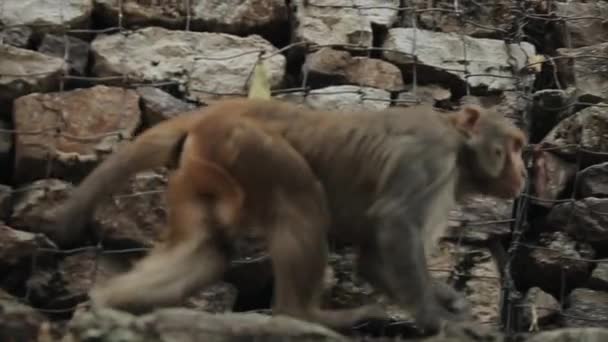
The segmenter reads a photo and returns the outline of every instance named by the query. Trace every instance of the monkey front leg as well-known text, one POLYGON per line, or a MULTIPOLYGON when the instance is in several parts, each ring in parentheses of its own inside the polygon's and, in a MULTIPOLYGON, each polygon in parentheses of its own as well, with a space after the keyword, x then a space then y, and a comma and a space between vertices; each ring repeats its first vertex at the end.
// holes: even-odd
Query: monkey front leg
POLYGON ((410 223, 406 223, 397 216, 392 218, 389 216, 382 219, 381 223, 377 227, 377 252, 378 264, 382 266, 375 272, 378 279, 385 291, 407 308, 412 310, 417 324, 422 331, 432 334, 438 332, 442 320, 461 320, 468 317, 467 313, 457 312, 458 306, 462 306, 462 296, 452 288, 433 280, 428 272, 422 235, 420 230, 410 223))

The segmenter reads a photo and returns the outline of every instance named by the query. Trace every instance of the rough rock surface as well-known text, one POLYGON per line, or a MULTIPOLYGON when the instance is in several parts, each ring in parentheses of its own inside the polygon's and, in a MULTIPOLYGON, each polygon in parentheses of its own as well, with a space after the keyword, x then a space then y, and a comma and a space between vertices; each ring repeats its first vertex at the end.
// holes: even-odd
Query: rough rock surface
MULTIPOLYGON (((553 152, 564 156, 572 160, 579 151, 585 153, 585 151, 594 152, 608 152, 608 137, 605 133, 608 126, 608 112, 602 107, 598 107, 590 106, 563 120, 550 131, 545 137, 542 142, 543 145, 549 147, 556 147, 553 152)), ((592 157, 598 161, 605 161, 608 157, 596 155, 592 157)))
POLYGON ((564 34, 564 46, 569 46, 566 44, 571 44, 571 47, 575 48, 592 45, 605 42, 604 37, 608 36, 608 27, 605 22, 608 17, 608 3, 600 1, 583 3, 583 2, 570 1, 566 2, 555 2, 555 14, 568 18, 581 18, 581 20, 565 20, 563 24, 565 25, 568 35, 564 34))
POLYGON ((50 34, 46 34, 43 39, 38 48, 39 52, 62 59, 65 57, 70 69, 70 74, 81 76, 86 76, 89 54, 89 43, 80 39, 68 35, 64 36, 50 34))
POLYGON ((75 318, 70 325, 68 333, 74 341, 87 341, 90 336, 94 336, 99 341, 111 341, 117 338, 122 340, 135 341, 197 341, 223 342, 262 339, 281 339, 281 341, 348 341, 334 332, 320 326, 284 317, 274 317, 258 314, 241 314, 237 313, 213 314, 182 309, 163 309, 147 315, 136 317, 122 312, 110 310, 102 310, 83 313, 75 318))
POLYGON ((579 172, 579 184, 578 195, 581 197, 608 197, 608 162, 591 166, 579 172))
POLYGON ((87 25, 93 10, 94 0, 23 0, 21 1, 4 1, 0 13, 0 21, 5 25, 26 25, 31 28, 42 31, 57 30, 64 26, 72 28, 81 28, 87 25))
MULTIPOLYGON (((153 21, 164 27, 184 29, 189 24, 190 28, 196 30, 209 30, 240 34, 245 34, 253 32, 267 32, 273 29, 277 29, 287 23, 287 7, 285 2, 280 0, 250 0, 242 1, 238 0, 218 1, 194 0, 188 2, 174 1, 155 2, 129 1, 124 3, 123 11, 124 21, 127 26, 134 27, 141 26, 153 21), (188 13, 190 15, 189 23, 187 17, 188 13)), ((100 7, 100 12, 105 22, 117 25, 120 1, 114 0, 97 0, 96 4, 100 7)))
POLYGON ((277 96, 277 98, 312 108, 345 111, 345 115, 348 110, 359 110, 363 109, 376 110, 388 108, 391 102, 390 93, 384 90, 367 87, 360 87, 349 85, 334 86, 312 90, 308 94, 300 93, 290 93, 277 96))
POLYGON ((185 102, 158 88, 154 87, 141 87, 136 89, 142 101, 143 113, 143 118, 144 124, 148 127, 167 119, 178 115, 181 113, 195 108, 195 106, 189 103, 185 102))
POLYGON ((577 48, 568 49, 566 48, 557 49, 559 58, 569 57, 573 58, 573 65, 566 63, 560 63, 560 71, 570 77, 567 78, 568 84, 574 84, 579 89, 587 94, 595 96, 607 102, 608 98, 608 67, 602 58, 591 58, 591 56, 604 56, 608 54, 608 42, 577 48))
POLYGON ((561 203, 554 206, 547 217, 547 225, 564 231, 582 241, 586 241, 597 246, 605 245, 608 241, 608 224, 607 226, 608 217, 604 214, 608 209, 608 199, 591 197, 587 197, 572 203, 561 203))
POLYGON ((98 36, 92 43, 92 49, 95 60, 93 71, 98 76, 113 76, 126 75, 136 82, 163 82, 170 81, 178 83, 181 91, 189 97, 203 101, 221 96, 247 94, 249 76, 261 53, 267 70, 271 87, 278 87, 283 81, 285 65, 285 56, 276 53, 277 49, 258 35, 242 37, 221 33, 175 31, 157 27, 148 27, 133 32, 127 36, 117 35, 98 36))
POLYGON ((586 243, 576 241, 562 232, 540 233, 537 245, 527 244, 519 248, 526 248, 517 257, 516 261, 518 265, 517 269, 523 286, 537 286, 554 295, 558 295, 562 289, 570 289, 584 284, 591 271, 591 264, 585 259, 591 259, 595 257, 595 251, 586 243))
POLYGON ((327 48, 323 48, 318 51, 307 56, 305 67, 308 71, 308 77, 309 83, 313 86, 323 86, 339 84, 343 83, 369 87, 373 87, 390 91, 396 91, 404 88, 403 78, 400 70, 394 65, 385 61, 378 59, 363 57, 353 57, 348 51, 340 51, 327 48))
POLYGON ((608 327, 608 293, 604 292, 600 292, 582 288, 573 290, 568 299, 569 307, 565 310, 565 314, 562 318, 566 327, 608 327))
POLYGON ((7 101, 11 101, 20 96, 34 92, 46 92, 56 90, 59 84, 59 77, 63 71, 63 59, 45 55, 41 53, 19 48, 4 44, 0 44, 0 104, 7 101))
POLYGON ((446 235, 451 238, 458 240, 462 239, 467 242, 482 242, 497 238, 504 238, 510 234, 510 226, 512 219, 512 200, 501 200, 485 196, 475 196, 457 206, 457 208, 450 213, 450 219, 446 235))
POLYGON ((318 45, 339 44, 366 47, 372 46, 373 35, 372 24, 378 25, 382 27, 391 27, 398 17, 399 0, 382 0, 378 1, 362 0, 294 0, 297 10, 296 14, 295 41, 300 41, 318 45))
MULTIPOLYGON (((528 62, 527 56, 535 55, 535 47, 529 43, 511 44, 506 47, 503 41, 483 38, 473 38, 452 33, 445 33, 409 28, 394 28, 389 30, 387 38, 382 45, 384 58, 400 66, 410 68, 414 62, 411 54, 417 55, 417 63, 429 67, 436 73, 446 74, 443 78, 456 77, 474 87, 483 87, 489 90, 516 90, 515 80, 509 77, 516 75, 528 62), (468 72, 472 74, 490 74, 482 76, 471 77, 465 80, 463 61, 468 58, 469 62, 466 66, 468 72), (509 62, 509 56, 513 56, 513 66, 509 62), (476 56, 472 61, 466 56, 476 56)), ((418 77, 425 77, 424 73, 418 73, 418 77)))
POLYGON ((87 167, 93 166, 104 153, 110 153, 121 140, 131 138, 141 123, 141 115, 139 107, 139 97, 134 90, 102 86, 85 89, 78 89, 73 91, 42 94, 32 94, 16 99, 14 106, 14 122, 16 130, 26 132, 40 132, 36 134, 18 134, 15 143, 15 177, 18 182, 24 182, 51 176, 60 176, 77 179, 88 171, 87 167), (74 161, 79 168, 81 163, 86 165, 80 173, 72 168, 74 161))

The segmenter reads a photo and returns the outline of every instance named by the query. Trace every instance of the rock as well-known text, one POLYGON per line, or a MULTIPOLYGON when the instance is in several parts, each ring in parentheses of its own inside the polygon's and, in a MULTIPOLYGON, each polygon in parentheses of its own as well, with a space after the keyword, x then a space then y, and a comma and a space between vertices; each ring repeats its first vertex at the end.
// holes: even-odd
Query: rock
POLYGON ((70 68, 70 74, 80 76, 86 76, 89 53, 89 44, 83 40, 70 36, 63 36, 51 34, 46 34, 43 39, 38 48, 38 51, 45 54, 63 59, 65 56, 66 42, 65 40, 67 39, 68 50, 66 59, 70 68))
POLYGON ((141 121, 141 114, 139 108, 139 97, 134 90, 101 86, 62 92, 42 94, 36 93, 18 98, 14 105, 14 124, 16 130, 28 132, 32 131, 41 133, 32 135, 17 135, 15 139, 15 180, 20 183, 46 177, 64 177, 76 180, 86 175, 94 165, 98 163, 103 153, 111 153, 114 147, 121 144, 122 140, 132 138, 141 121))
POLYGON ((321 87, 340 84, 352 84, 361 86, 378 88, 390 91, 394 91, 401 90, 404 86, 401 71, 394 65, 378 59, 363 57, 353 57, 346 51, 340 51, 329 48, 323 48, 307 56, 305 65, 308 70, 308 83, 315 87, 321 87))
POLYGON ((472 243, 484 242, 498 238, 500 239, 507 237, 511 234, 510 227, 512 219, 512 200, 502 200, 487 196, 474 196, 464 202, 459 204, 456 209, 452 210, 449 217, 448 229, 444 237, 454 240, 472 243))
POLYGON ((239 37, 227 34, 200 32, 175 31, 157 27, 148 27, 133 32, 127 36, 119 34, 99 36, 92 42, 92 49, 95 61, 93 72, 97 77, 114 76, 126 74, 135 82, 151 82, 170 81, 178 83, 182 91, 191 99, 201 101, 217 99, 222 96, 246 95, 248 87, 249 76, 258 60, 258 56, 263 52, 264 62, 271 87, 275 88, 282 84, 285 71, 285 57, 271 44, 259 36, 239 37))
MULTIPOLYGON (((170 28, 185 29, 187 17, 190 14, 190 25, 193 30, 216 31, 244 35, 253 33, 274 34, 287 24, 288 13, 286 3, 280 0, 250 0, 242 1, 238 0, 218 1, 194 0, 186 3, 178 1, 164 2, 127 2, 123 8, 124 24, 130 27, 158 25, 170 28), (190 9, 186 8, 187 4, 190 4, 190 9)), ((111 25, 117 24, 119 6, 120 2, 113 0, 96 0, 103 21, 111 25)))
POLYGON ((537 141, 543 138, 562 120, 572 115, 579 110, 583 108, 578 102, 587 102, 580 98, 580 91, 576 88, 571 86, 565 89, 542 89, 535 92, 528 111, 531 117, 527 119, 530 123, 529 131, 531 135, 530 140, 537 141))
POLYGON ((316 0, 293 0, 297 9, 295 17, 296 25, 294 34, 295 40, 318 45, 328 45, 335 44, 339 45, 350 44, 365 48, 372 46, 373 36, 372 24, 385 28, 391 27, 398 18, 398 9, 400 4, 398 0, 316 0), (358 9, 354 6, 369 7, 375 7, 358 9))
MULTIPOLYGON (((119 273, 121 269, 117 267, 107 255, 97 253, 96 249, 90 249, 83 252, 73 254, 67 256, 60 261, 56 272, 51 279, 59 279, 61 286, 57 286, 57 284, 46 284, 50 288, 62 290, 58 293, 49 294, 48 298, 38 299, 45 302, 45 306, 56 308, 72 308, 88 299, 88 292, 95 283, 102 283, 119 273)), ((123 259, 128 256, 119 254, 123 259)))
POLYGON ((177 116, 181 113, 195 108, 195 105, 185 102, 158 88, 152 87, 139 87, 136 90, 140 97, 142 102, 143 116, 145 125, 150 127, 164 120, 177 116))
POLYGON ((63 71, 63 60, 59 58, 48 56, 34 51, 18 48, 4 44, 0 44, 0 106, 4 103, 9 103, 20 96, 34 92, 48 92, 58 89, 59 83, 59 79, 63 71))
POLYGON ((534 328, 534 330, 538 330, 538 325, 545 325, 551 322, 555 318, 557 317, 561 309, 560 304, 555 298, 538 287, 533 287, 528 290, 521 306, 521 310, 520 317, 522 326, 527 327, 534 328))
POLYGON ((340 86, 334 86, 312 90, 306 95, 300 92, 277 95, 276 98, 311 108, 325 110, 338 110, 347 112, 353 110, 379 110, 388 108, 390 105, 390 93, 384 90, 366 87, 360 87, 349 85, 344 85, 340 86))
POLYGON ((473 315, 477 322, 497 327, 500 322, 501 281, 499 275, 499 271, 489 251, 484 249, 464 248, 458 248, 466 253, 459 262, 459 267, 455 269, 461 269, 464 264, 469 264, 470 268, 466 270, 464 290, 467 299, 470 303, 473 315), (468 280, 466 274, 470 277, 468 280))
POLYGON ((558 342, 581 342, 579 341, 597 342, 604 341, 608 336, 608 329, 588 327, 583 327, 581 328, 566 328, 540 332, 531 336, 525 342, 543 342, 547 341, 558 342))
POLYGON ((600 1, 589 3, 583 3, 576 1, 569 1, 567 2, 555 2, 555 14, 560 17, 571 18, 587 18, 584 20, 565 20, 563 23, 566 27, 562 36, 563 41, 561 46, 570 46, 575 48, 602 43, 606 40, 601 38, 608 36, 608 27, 605 20, 608 19, 608 3, 604 3, 600 1))
MULTIPOLYGON (((541 142, 541 146, 545 148, 552 148, 552 152, 560 155, 571 160, 575 160, 576 156, 580 149, 593 152, 608 152, 608 137, 606 133, 605 127, 608 127, 608 112, 604 108, 591 106, 586 108, 571 116, 561 121, 558 125, 553 128, 541 142)), ((608 161, 608 158, 595 155, 588 155, 583 151, 583 156, 587 159, 597 162, 608 161)))
POLYGON ((589 279, 587 286, 591 289, 608 292, 608 263, 602 262, 598 262, 589 279))
POLYGON ((604 214, 608 209, 608 199, 597 198, 593 197, 587 197, 572 203, 561 203, 554 206, 547 216, 547 225, 566 232, 577 239, 591 244, 598 247, 604 246, 608 241, 608 218, 604 214))
POLYGON ((185 309, 170 309, 161 309, 149 314, 137 317, 124 312, 107 309, 102 309, 83 313, 74 317, 69 326, 68 337, 73 341, 88 341, 92 338, 99 342, 125 340, 136 342, 151 341, 188 341, 231 342, 262 339, 267 340, 296 341, 347 341, 347 339, 330 330, 319 325, 297 320, 284 316, 274 317, 253 313, 235 313, 215 314, 185 309))
POLYGON ((223 282, 213 285, 201 290, 199 293, 188 298, 185 307, 194 309, 205 312, 214 313, 220 313, 231 312, 237 299, 237 290, 235 286, 228 283, 223 282))
POLYGON ((49 240, 45 236, 15 229, 0 223, 0 267, 4 268, 17 265, 21 262, 25 260, 29 261, 37 253, 39 248, 55 248, 54 244, 49 240))
POLYGON ((608 65, 600 58, 589 58, 589 56, 603 56, 608 54, 608 42, 588 46, 570 49, 566 48, 557 49, 557 57, 562 59, 558 65, 558 71, 563 74, 566 85, 574 85, 584 93, 600 98, 604 101, 608 101, 608 65))
POLYGON ((0 12, 0 22, 7 26, 16 25, 20 25, 27 26, 38 31, 46 32, 51 31, 58 31, 65 27, 70 28, 87 28, 93 9, 93 0, 48 0, 41 2, 37 0, 23 0, 21 1, 5 1, 0 12))
POLYGON ((425 104, 431 104, 435 105, 440 103, 449 101, 451 94, 450 90, 438 85, 417 85, 415 92, 411 91, 403 92, 399 93, 393 102, 395 106, 403 106, 405 107, 416 106, 418 102, 425 104))
POLYGON ((0 341, 7 341, 34 342, 43 342, 52 341, 42 339, 43 334, 50 329, 50 324, 43 314, 28 306, 20 303, 18 300, 2 290, 0 290, 0 341))
POLYGON ((533 45, 525 42, 518 44, 510 44, 514 66, 509 63, 510 59, 504 41, 491 39, 473 38, 453 33, 445 33, 409 28, 393 28, 388 31, 388 36, 382 45, 384 58, 393 63, 407 70, 406 80, 414 61, 412 54, 417 56, 417 73, 419 81, 439 82, 467 82, 473 88, 481 87, 489 91, 506 90, 516 90, 516 84, 520 71, 528 62, 527 56, 532 56, 536 53, 533 45), (492 74, 498 77, 486 76, 471 77, 465 80, 463 61, 468 59, 467 71, 472 74, 492 74), (466 42, 466 51, 463 47, 463 41, 466 42), (475 56, 474 60, 469 56, 475 56))
POLYGON ((29 48, 33 33, 31 28, 26 26, 19 26, 15 27, 10 27, 0 31, 0 40, 5 44, 14 46, 14 47, 26 49, 29 48))
POLYGON ((38 232, 38 228, 43 221, 42 214, 43 213, 57 207, 61 202, 65 200, 72 186, 71 184, 57 179, 42 179, 22 186, 15 189, 13 197, 13 208, 10 220, 12 226, 25 231, 38 232))
POLYGON ((0 222, 7 221, 11 213, 12 205, 12 188, 8 186, 0 184, 0 222))
MULTIPOLYGON (((6 121, 2 120, 2 113, 0 113, 0 165, 9 165, 10 160, 11 156, 11 151, 13 144, 13 137, 11 125, 6 121)), ((4 175, 9 173, 8 166, 4 169, 0 169, 0 179, 7 177, 4 175)))
MULTIPOLYGON (((475 2, 471 2, 461 6, 461 17, 456 16, 452 11, 454 7, 452 0, 436 0, 432 3, 425 0, 412 0, 407 6, 414 6, 419 11, 415 13, 418 27, 424 29, 449 33, 455 33, 480 38, 489 38, 500 39, 504 38, 505 33, 509 32, 514 19, 514 12, 510 7, 513 4, 508 0, 503 0, 493 1, 491 6, 486 6, 482 3, 475 2), (451 9, 447 11, 436 10, 433 10, 439 8, 451 9)), ((411 27, 413 11, 405 11, 404 14, 403 26, 411 27)))
POLYGON ((578 288, 571 292, 568 298, 569 306, 564 312, 562 320, 565 327, 582 327, 586 328, 593 327, 608 327, 608 293, 581 288, 578 288))
POLYGON ((590 263, 585 259, 593 259, 596 253, 587 243, 575 241, 562 232, 542 232, 535 246, 524 244, 515 259, 515 273, 522 287, 532 287, 536 286, 554 295, 560 294, 563 289, 570 289, 584 284, 591 271, 590 263))
POLYGON ((564 160, 550 151, 546 151, 541 149, 537 149, 533 151, 534 158, 532 175, 533 179, 534 194, 535 198, 531 201, 538 205, 549 208, 553 206, 565 189, 568 184, 573 180, 577 170, 577 165, 564 160))
POLYGON ((608 197, 608 162, 599 164, 593 165, 579 172, 578 179, 579 184, 578 195, 581 197, 608 197))
POLYGON ((142 172, 137 174, 128 182, 127 186, 123 187, 113 195, 113 200, 100 205, 94 216, 95 222, 99 226, 104 245, 113 248, 128 248, 151 247, 158 240, 160 233, 166 229, 167 221, 167 212, 165 191, 167 180, 166 175, 153 172, 142 172))

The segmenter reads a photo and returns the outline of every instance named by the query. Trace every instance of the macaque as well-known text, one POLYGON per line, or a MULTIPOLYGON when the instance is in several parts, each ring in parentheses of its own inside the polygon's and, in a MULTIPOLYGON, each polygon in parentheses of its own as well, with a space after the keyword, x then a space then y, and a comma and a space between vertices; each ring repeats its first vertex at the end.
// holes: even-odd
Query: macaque
POLYGON ((168 207, 168 228, 163 240, 131 270, 93 288, 90 293, 91 303, 137 313, 176 304, 202 287, 221 280, 228 266, 232 244, 245 230, 253 230, 266 238, 275 276, 273 312, 319 323, 337 330, 348 328, 362 320, 387 317, 378 306, 368 305, 347 309, 321 309, 321 299, 329 239, 341 239, 358 249, 358 272, 367 281, 413 313, 418 328, 429 333, 437 332, 442 321, 469 318, 465 297, 449 286, 432 280, 427 270, 426 256, 446 226, 448 212, 456 202, 471 194, 485 194, 502 198, 513 198, 522 191, 526 173, 521 155, 526 136, 502 116, 468 105, 457 112, 439 113, 429 106, 343 113, 335 111, 311 110, 275 100, 230 99, 162 122, 145 131, 132 142, 107 158, 79 185, 43 230, 60 245, 70 245, 82 238, 96 204, 137 172, 154 167, 173 165, 167 189, 168 207))

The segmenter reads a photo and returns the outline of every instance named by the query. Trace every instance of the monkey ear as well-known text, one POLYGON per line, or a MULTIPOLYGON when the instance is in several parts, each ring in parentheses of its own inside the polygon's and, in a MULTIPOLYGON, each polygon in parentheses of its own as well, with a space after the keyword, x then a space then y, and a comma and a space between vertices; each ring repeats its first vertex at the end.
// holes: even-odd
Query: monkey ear
POLYGON ((468 133, 472 133, 476 131, 480 116, 481 116, 481 110, 478 106, 470 105, 465 105, 459 112, 455 113, 451 116, 451 120, 454 125, 458 128, 468 133))

